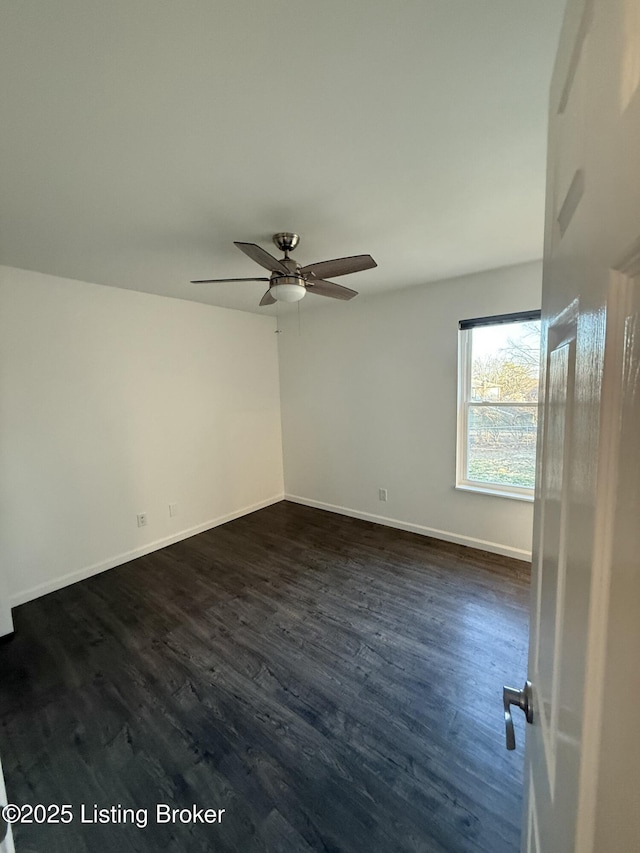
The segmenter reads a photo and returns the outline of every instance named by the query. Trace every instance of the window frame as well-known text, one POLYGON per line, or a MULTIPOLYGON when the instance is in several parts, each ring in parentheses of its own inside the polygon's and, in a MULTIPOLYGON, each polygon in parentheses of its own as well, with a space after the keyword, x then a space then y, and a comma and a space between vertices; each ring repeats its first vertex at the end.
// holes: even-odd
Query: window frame
POLYGON ((513 313, 460 321, 458 333, 458 382, 457 405, 456 489, 464 491, 486 494, 529 502, 533 502, 535 489, 509 484, 500 484, 468 479, 468 435, 469 411, 471 407, 513 408, 538 408, 538 402, 527 403, 471 401, 472 375, 472 329, 482 326, 497 325, 534 320, 540 321, 541 310, 513 313))

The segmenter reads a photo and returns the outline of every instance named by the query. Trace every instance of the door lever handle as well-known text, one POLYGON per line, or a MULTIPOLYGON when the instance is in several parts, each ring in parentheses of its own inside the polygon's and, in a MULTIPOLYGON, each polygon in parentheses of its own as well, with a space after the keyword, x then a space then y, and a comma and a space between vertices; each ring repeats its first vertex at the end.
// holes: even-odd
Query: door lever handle
POLYGON ((508 686, 503 687, 503 698, 506 733, 506 746, 507 750, 514 750, 516 747, 514 726, 511 711, 511 705, 515 705, 524 711, 527 722, 532 724, 533 720, 532 686, 530 681, 526 681, 522 691, 508 686))

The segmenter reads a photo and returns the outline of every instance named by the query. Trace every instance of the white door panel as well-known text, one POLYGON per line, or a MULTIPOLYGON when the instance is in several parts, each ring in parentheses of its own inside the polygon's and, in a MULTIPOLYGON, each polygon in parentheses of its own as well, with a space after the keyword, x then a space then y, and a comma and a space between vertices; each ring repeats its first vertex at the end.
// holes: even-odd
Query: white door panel
MULTIPOLYGON (((545 404, 539 452, 538 515, 529 675, 533 688, 534 722, 527 734, 530 774, 536 781, 530 793, 526 850, 552 851, 559 842, 560 832, 555 813, 560 808, 567 827, 574 825, 577 806, 579 741, 572 725, 572 674, 564 675, 568 654, 565 629, 567 614, 567 573, 574 565, 568 555, 572 522, 570 497, 576 485, 575 459, 572 453, 576 423, 575 410, 575 383, 579 304, 574 300, 559 316, 547 321, 545 328, 546 350, 542 374, 542 394, 545 404), (558 790, 558 762, 562 765, 562 784, 558 790), (554 839, 549 838, 548 827, 554 825, 554 839)), ((571 666, 584 670, 584 651, 571 654, 571 666)))
POLYGON ((551 88, 542 318, 543 346, 532 582, 531 633, 528 677, 532 684, 533 725, 527 727, 526 762, 526 804, 521 848, 528 853, 621 853, 640 850, 640 740, 635 736, 636 710, 640 703, 640 484, 640 142, 640 0, 569 0, 551 88))

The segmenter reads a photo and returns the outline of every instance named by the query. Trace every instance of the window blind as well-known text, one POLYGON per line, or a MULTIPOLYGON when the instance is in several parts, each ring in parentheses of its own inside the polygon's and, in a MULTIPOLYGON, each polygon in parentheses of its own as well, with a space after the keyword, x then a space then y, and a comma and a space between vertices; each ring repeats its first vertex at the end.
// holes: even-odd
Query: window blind
POLYGON ((482 326, 506 324, 517 322, 536 321, 541 319, 541 310, 534 310, 477 318, 473 318, 459 321, 459 330, 466 330, 482 326))

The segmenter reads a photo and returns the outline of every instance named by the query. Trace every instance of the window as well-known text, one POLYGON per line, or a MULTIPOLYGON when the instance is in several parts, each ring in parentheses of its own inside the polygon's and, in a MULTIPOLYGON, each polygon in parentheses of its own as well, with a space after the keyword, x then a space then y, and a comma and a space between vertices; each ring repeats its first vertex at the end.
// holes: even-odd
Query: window
POLYGON ((527 312, 461 321, 459 325, 459 379, 457 488, 492 493, 532 501, 535 478, 538 387, 540 360, 540 311, 527 312))

